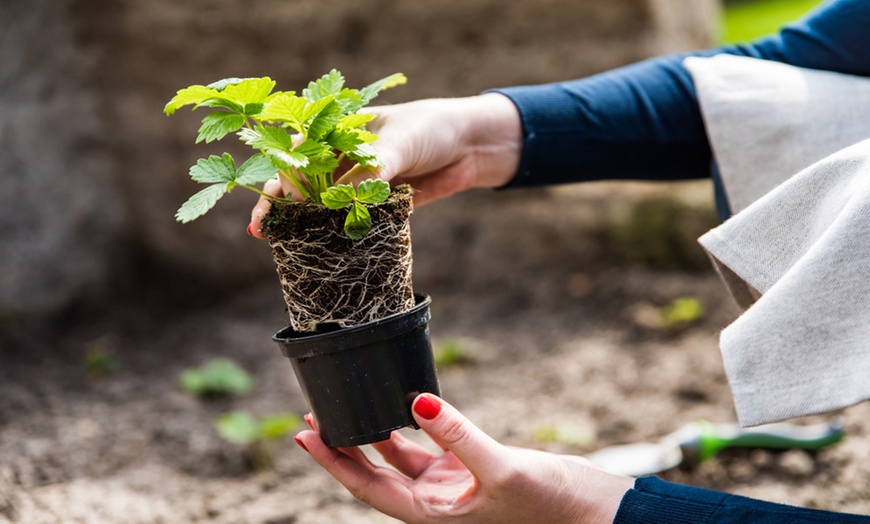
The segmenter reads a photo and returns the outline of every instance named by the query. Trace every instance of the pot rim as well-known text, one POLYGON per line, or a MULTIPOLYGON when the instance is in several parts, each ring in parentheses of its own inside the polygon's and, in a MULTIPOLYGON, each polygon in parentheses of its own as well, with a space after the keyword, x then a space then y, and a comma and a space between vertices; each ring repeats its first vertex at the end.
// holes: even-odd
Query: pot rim
POLYGON ((415 293, 416 304, 413 308, 367 323, 321 333, 302 333, 294 331, 291 326, 286 326, 272 336, 272 340, 278 344, 284 356, 293 359, 314 357, 320 355, 357 348, 375 342, 397 337, 427 323, 432 318, 428 308, 431 303, 431 297, 422 293, 415 293))

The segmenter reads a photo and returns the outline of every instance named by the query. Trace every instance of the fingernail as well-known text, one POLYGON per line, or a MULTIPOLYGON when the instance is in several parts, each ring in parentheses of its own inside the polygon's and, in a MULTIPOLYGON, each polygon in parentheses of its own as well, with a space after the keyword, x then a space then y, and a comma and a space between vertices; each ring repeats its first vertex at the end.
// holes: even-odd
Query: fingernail
POLYGON ((247 228, 247 233, 248 235, 253 237, 252 225, 250 223, 247 228))
POLYGON ((306 413, 303 417, 305 421, 309 426, 311 429, 315 429, 315 428, 312 415, 310 413, 306 413))
POLYGON ((441 405, 437 400, 432 397, 427 395, 427 396, 420 396, 414 404, 414 411, 423 418, 427 420, 430 420, 436 417, 441 411, 441 405))
POLYGON ((297 436, 295 436, 294 439, 299 446, 305 451, 308 453, 308 449, 307 448, 300 438, 297 436))

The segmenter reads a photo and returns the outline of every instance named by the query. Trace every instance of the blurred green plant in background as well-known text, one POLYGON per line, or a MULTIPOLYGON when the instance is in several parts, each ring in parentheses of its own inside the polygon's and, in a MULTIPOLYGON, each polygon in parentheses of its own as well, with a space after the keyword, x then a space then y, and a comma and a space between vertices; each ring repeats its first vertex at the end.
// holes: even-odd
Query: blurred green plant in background
POLYGON ((725 2, 722 16, 722 26, 720 36, 721 43, 735 44, 748 42, 759 37, 776 32, 784 24, 798 19, 803 15, 821 3, 821 0, 733 0, 725 2))

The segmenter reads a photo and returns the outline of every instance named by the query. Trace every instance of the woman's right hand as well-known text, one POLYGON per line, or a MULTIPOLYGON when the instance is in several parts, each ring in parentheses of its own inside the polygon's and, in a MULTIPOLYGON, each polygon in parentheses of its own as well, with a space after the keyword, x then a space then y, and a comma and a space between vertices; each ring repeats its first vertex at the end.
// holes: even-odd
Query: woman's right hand
MULTIPOLYGON (((513 103, 503 95, 492 93, 472 97, 448 99, 430 99, 388 106, 373 107, 366 110, 377 115, 367 128, 380 137, 374 144, 384 166, 375 168, 356 165, 340 175, 338 182, 356 184, 367 179, 379 178, 395 185, 406 183, 413 187, 415 205, 420 205, 472 187, 497 187, 508 183, 517 170, 522 146, 522 131, 519 113, 513 103)), ((268 211, 270 202, 262 196, 252 211, 248 233, 261 239, 260 220, 268 211)), ((276 179, 265 184, 264 193, 281 197, 293 188, 289 181, 276 179)))

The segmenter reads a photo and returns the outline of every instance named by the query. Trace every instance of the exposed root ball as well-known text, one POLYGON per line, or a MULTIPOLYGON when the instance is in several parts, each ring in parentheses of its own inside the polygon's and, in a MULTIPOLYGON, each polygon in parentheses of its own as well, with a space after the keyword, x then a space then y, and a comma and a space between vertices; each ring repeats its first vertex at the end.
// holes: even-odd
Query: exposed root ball
POLYGON ((358 241, 349 240, 342 230, 347 212, 331 210, 308 202, 275 203, 263 220, 263 231, 269 240, 289 315, 291 327, 298 332, 313 332, 321 323, 336 323, 343 328, 376 320, 410 309, 415 304, 411 282, 412 256, 410 230, 411 190, 407 185, 395 189, 387 202, 369 207, 372 218, 372 229, 366 237, 358 241))

